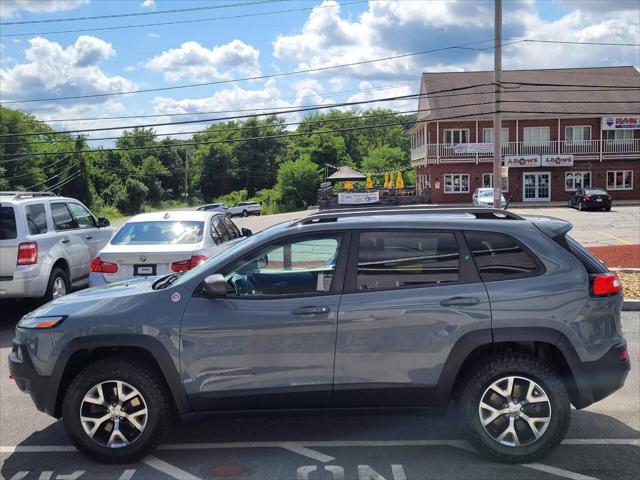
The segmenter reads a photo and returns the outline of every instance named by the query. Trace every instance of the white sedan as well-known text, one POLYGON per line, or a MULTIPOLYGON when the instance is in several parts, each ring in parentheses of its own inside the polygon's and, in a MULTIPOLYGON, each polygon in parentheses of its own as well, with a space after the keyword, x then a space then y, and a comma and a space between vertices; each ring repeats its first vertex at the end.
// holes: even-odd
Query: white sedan
POLYGON ((213 211, 171 211, 140 214, 127 221, 93 260, 90 267, 90 286, 97 286, 138 277, 156 276, 189 270, 251 233, 248 229, 240 230, 225 214, 213 211))
MULTIPOLYGON (((486 207, 493 207, 494 203, 494 192, 493 188, 477 188, 473 194, 472 200, 473 206, 486 207)), ((503 194, 501 197, 501 207, 504 209, 507 203, 507 201, 503 194)))
POLYGON ((228 209, 231 216, 241 216, 246 217, 250 215, 261 215, 261 205, 256 202, 247 201, 243 201, 228 209))

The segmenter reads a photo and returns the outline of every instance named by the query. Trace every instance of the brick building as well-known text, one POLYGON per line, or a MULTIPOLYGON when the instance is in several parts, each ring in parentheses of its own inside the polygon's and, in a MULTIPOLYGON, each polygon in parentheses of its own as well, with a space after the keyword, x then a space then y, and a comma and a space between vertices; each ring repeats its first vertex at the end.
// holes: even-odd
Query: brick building
MULTIPOLYGON (((506 197, 516 202, 566 201, 572 192, 581 186, 605 187, 615 199, 640 200, 640 74, 634 67, 621 67, 502 71, 502 120, 503 187, 506 197)), ((423 73, 417 121, 411 129, 411 161, 417 172, 416 181, 419 192, 430 189, 433 203, 470 203, 475 188, 492 186, 493 138, 493 72, 473 72, 423 73)))

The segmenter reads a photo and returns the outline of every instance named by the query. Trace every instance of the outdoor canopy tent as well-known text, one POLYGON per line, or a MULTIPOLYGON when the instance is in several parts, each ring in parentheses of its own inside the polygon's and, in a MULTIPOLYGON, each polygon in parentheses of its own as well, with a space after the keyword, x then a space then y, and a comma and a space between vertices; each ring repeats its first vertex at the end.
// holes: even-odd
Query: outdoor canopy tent
POLYGON ((366 180, 366 176, 361 173, 356 171, 348 166, 342 166, 334 173, 327 178, 328 180, 345 181, 350 180, 357 181, 362 180, 366 180))

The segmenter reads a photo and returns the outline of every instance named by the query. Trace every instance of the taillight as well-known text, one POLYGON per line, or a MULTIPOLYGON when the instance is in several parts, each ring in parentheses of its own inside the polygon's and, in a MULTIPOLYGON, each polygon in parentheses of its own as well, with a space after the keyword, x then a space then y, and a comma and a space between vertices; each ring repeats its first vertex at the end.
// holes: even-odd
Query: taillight
POLYGON ((171 266, 172 271, 176 272, 187 271, 199 265, 207 260, 207 256, 203 255, 193 255, 190 259, 173 262, 171 266))
POLYGON ((38 255, 38 247, 36 242, 26 242, 19 244, 18 249, 17 261, 17 265, 32 265, 37 263, 38 255))
POLYGON ((102 261, 98 255, 92 261, 90 265, 90 271, 97 273, 116 273, 118 270, 118 266, 116 263, 106 262, 102 261))
POLYGON ((621 350, 619 356, 619 360, 624 362, 628 360, 629 358, 629 356, 627 348, 625 346, 625 348, 621 350))
POLYGON ((616 274, 611 272, 597 275, 594 279, 593 284, 593 292, 594 296, 604 296, 616 294, 622 291, 622 286, 616 274))
POLYGON ((585 195, 584 198, 586 200, 591 200, 591 196, 589 195, 585 195))

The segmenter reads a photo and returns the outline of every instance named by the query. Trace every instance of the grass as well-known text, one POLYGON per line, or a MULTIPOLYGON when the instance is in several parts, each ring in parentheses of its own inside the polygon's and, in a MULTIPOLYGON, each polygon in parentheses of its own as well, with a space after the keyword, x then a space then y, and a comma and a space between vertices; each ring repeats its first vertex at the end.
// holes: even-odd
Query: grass
POLYGON ((99 217, 104 217, 111 221, 115 221, 124 218, 126 215, 120 212, 116 207, 110 206, 106 206, 102 208, 94 211, 94 214, 99 217))

